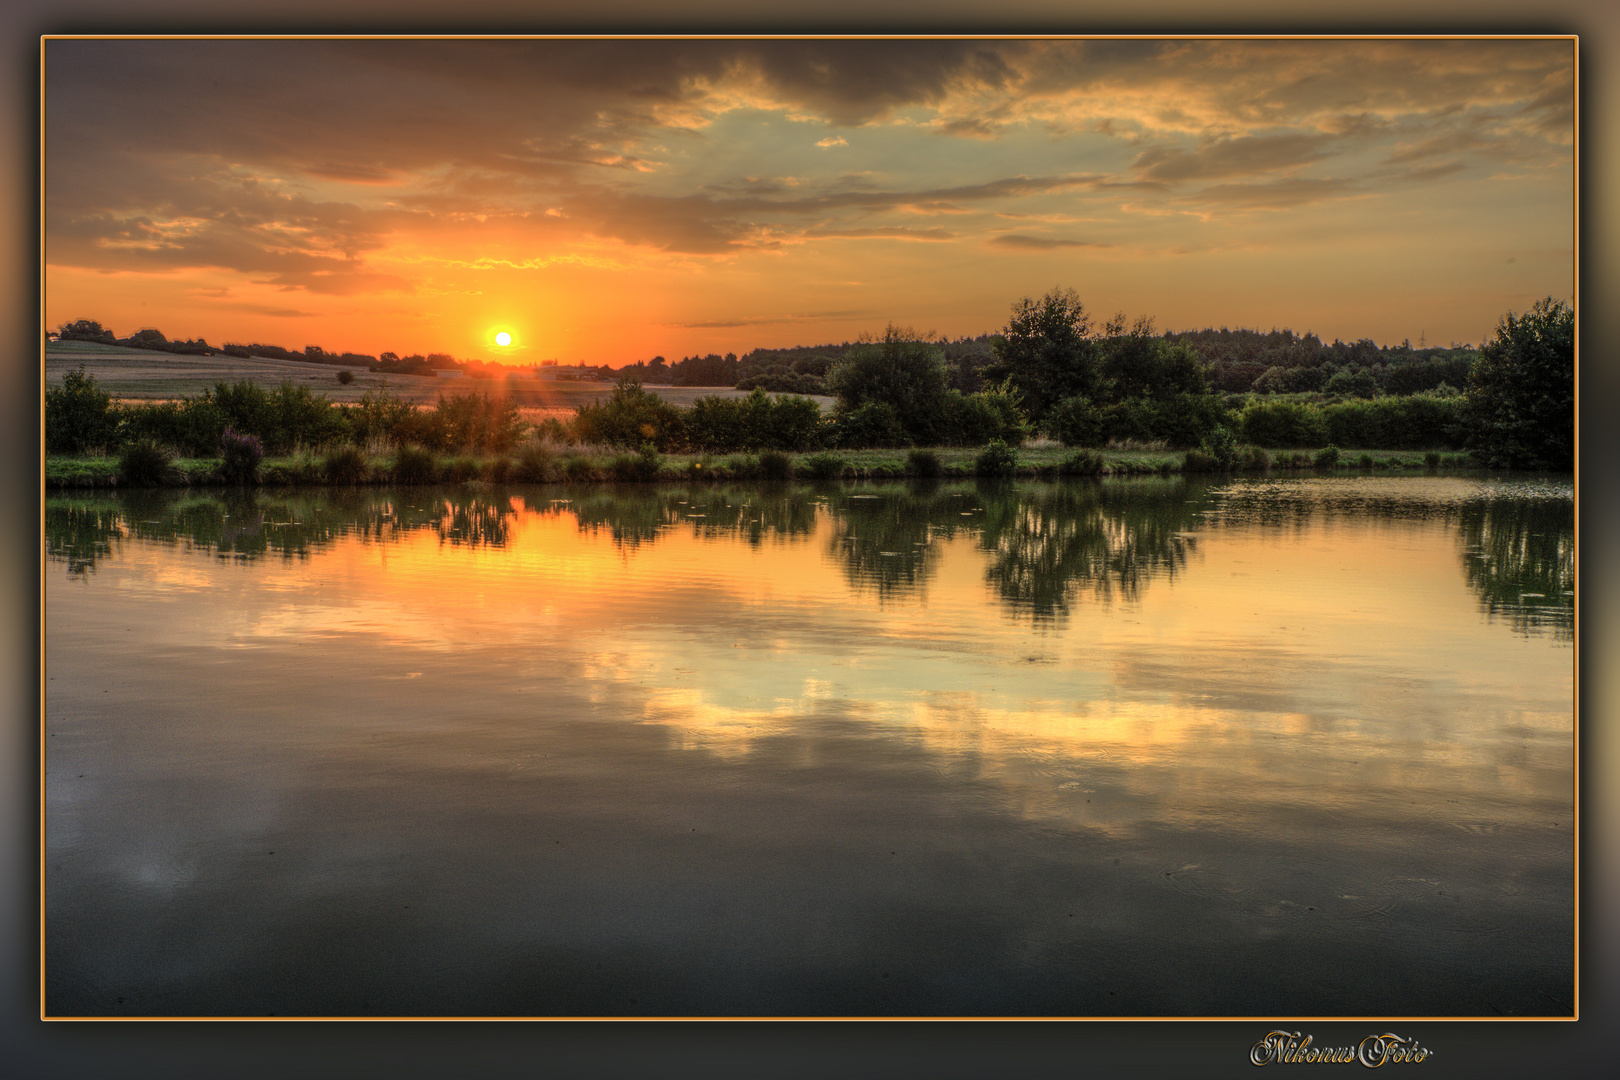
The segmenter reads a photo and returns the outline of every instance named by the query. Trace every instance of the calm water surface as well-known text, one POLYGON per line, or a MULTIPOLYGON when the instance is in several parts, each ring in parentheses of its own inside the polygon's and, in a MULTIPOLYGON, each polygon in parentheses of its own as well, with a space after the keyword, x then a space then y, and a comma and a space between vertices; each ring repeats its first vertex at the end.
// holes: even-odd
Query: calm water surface
POLYGON ((413 489, 49 498, 46 509, 46 963, 48 1012, 66 1015, 1570 1015, 1573 1003, 1573 496, 1567 479, 1364 478, 1000 485, 413 489))

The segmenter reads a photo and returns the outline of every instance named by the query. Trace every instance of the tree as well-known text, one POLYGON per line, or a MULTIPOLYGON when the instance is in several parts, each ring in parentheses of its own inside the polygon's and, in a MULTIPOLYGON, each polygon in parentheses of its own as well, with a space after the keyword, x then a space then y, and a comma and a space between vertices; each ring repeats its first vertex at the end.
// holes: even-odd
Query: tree
POLYGON ((1471 429, 1469 445, 1475 458, 1489 467, 1558 470, 1572 469, 1574 457, 1574 311, 1566 302, 1547 296, 1520 317, 1509 311, 1498 323, 1495 338, 1481 350, 1470 371, 1467 394, 1471 429))
POLYGON ((941 350, 908 327, 888 326, 882 338, 865 338, 849 349, 830 369, 827 378, 828 389, 836 398, 839 413, 850 413, 869 402, 891 406, 911 440, 926 445, 935 442, 944 411, 948 374, 941 350))
POLYGON ((1030 418, 1038 424, 1056 402, 1072 396, 1096 397, 1099 379, 1096 349, 1090 333, 1092 321, 1073 289, 1054 289, 1039 300, 1024 297, 1013 305, 1012 316, 993 346, 996 361, 981 372, 990 381, 1010 380, 1011 388, 1019 392, 1030 418))
POLYGON ((103 328, 99 322, 81 319, 69 324, 62 325, 59 329, 58 338, 63 341, 74 340, 94 341, 109 344, 116 344, 116 338, 110 330, 103 328))

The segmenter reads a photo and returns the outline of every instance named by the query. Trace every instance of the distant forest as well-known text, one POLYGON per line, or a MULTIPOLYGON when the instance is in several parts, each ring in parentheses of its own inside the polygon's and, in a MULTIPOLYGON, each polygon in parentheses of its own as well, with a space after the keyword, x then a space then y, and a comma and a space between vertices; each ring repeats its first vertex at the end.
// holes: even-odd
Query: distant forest
MULTIPOLYGON (((1166 344, 1187 346, 1198 357, 1212 390, 1229 393, 1327 393, 1357 397, 1412 394, 1444 387, 1459 390, 1467 385, 1469 369, 1479 353, 1471 346, 1414 349, 1409 343, 1380 347, 1370 340, 1322 342, 1315 334, 1223 328, 1161 333, 1166 344)), ((627 376, 649 385, 758 388, 777 393, 828 394, 827 371, 854 343, 846 343, 754 350, 739 357, 736 353, 693 355, 671 363, 661 356, 616 368, 609 365, 546 365, 561 379, 611 381, 627 376)), ((202 339, 170 340, 157 329, 145 328, 123 339, 93 320, 79 320, 48 334, 47 338, 97 342, 180 354, 255 357, 365 368, 375 372, 429 375, 440 369, 458 369, 472 377, 499 378, 511 369, 506 365, 456 358, 444 353, 400 355, 389 350, 378 355, 330 352, 315 344, 296 349, 261 343, 211 345, 202 339)), ((951 386, 964 394, 985 389, 983 370, 994 362, 999 332, 933 342, 947 361, 951 386)))

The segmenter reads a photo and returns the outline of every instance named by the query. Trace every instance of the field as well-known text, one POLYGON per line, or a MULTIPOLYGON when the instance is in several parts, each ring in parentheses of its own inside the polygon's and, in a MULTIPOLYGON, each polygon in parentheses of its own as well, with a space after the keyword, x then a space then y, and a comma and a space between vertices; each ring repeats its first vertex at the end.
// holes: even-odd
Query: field
MULTIPOLYGON (((609 396, 613 384, 516 380, 449 379, 397 374, 375 374, 362 367, 347 367, 263 358, 239 359, 223 355, 203 357, 166 353, 86 342, 48 343, 45 356, 46 387, 60 386, 64 373, 80 367, 117 401, 150 401, 197 397, 220 382, 252 381, 268 388, 287 381, 306 386, 338 403, 358 403, 365 394, 384 391, 403 400, 426 405, 445 395, 488 393, 516 397, 526 419, 537 420, 549 415, 572 416, 576 407, 609 396), (345 387, 338 382, 337 372, 351 370, 355 380, 345 387)), ((646 387, 675 406, 688 406, 699 397, 746 397, 746 392, 728 387, 646 387)), ((815 397, 825 411, 831 409, 833 398, 815 397)))

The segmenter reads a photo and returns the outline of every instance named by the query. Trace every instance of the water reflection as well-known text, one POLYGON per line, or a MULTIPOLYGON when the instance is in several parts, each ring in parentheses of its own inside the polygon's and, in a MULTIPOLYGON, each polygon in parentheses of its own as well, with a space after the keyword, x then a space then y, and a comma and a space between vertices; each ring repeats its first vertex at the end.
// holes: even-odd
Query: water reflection
POLYGON ((1575 538, 1572 484, 1556 479, 1503 481, 1494 480, 1337 478, 1303 483, 1296 481, 1243 481, 1215 490, 1213 505, 1204 513, 1210 527, 1261 527, 1302 531, 1313 523, 1343 521, 1439 522, 1455 532, 1462 568, 1484 614, 1493 621, 1504 620, 1517 632, 1571 643, 1574 633, 1575 538))
POLYGON ((571 518, 585 535, 603 534, 630 552, 671 535, 739 539, 750 545, 808 540, 824 517, 831 525, 824 550, 842 569, 850 588, 889 601, 925 597, 944 543, 968 536, 985 556, 984 579, 1009 613, 1041 625, 1062 625, 1082 591, 1101 604, 1134 601, 1154 579, 1174 580, 1198 551, 1200 531, 1255 527, 1296 535, 1323 521, 1438 522, 1455 532, 1461 565, 1484 613, 1522 634, 1574 639, 1574 495, 1567 484, 1552 482, 1512 484, 1420 478, 1244 481, 1220 485, 1185 477, 1106 482, 873 485, 807 487, 794 485, 658 487, 641 485, 508 489, 485 485, 399 491, 326 489, 292 494, 132 492, 111 496, 51 497, 46 504, 46 555, 75 578, 92 572, 128 539, 176 543, 245 562, 271 555, 303 560, 345 536, 386 544, 418 530, 432 531, 445 546, 506 547, 517 514, 571 518))
POLYGON ((54 1014, 326 1014, 1569 1015, 1573 980, 1572 657, 1545 618, 1511 613, 1569 574, 1571 500, 1556 487, 1392 480, 1212 483, 1158 478, 1124 483, 652 487, 505 487, 51 498, 47 515, 46 881, 48 1010, 54 1014))

